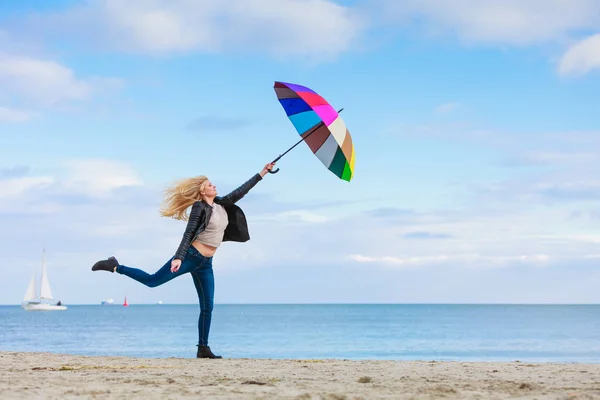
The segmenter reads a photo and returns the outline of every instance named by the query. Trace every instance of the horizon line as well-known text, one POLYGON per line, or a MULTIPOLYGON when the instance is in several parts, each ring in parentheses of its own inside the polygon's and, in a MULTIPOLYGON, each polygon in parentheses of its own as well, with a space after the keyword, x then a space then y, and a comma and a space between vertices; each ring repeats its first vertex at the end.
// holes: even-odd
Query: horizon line
MULTIPOLYGON (((600 305, 600 303, 592 303, 576 302, 572 303, 548 302, 475 302, 471 303, 467 302, 382 302, 359 302, 355 303, 347 302, 320 302, 310 303, 298 302, 294 303, 286 302, 271 302, 243 303, 228 302, 224 303, 215 303, 215 305, 278 305, 600 305)), ((199 303, 161 303, 155 302, 133 303, 128 302, 128 306, 135 305, 190 305, 197 306, 199 303)), ((74 303, 68 304, 63 302, 62 305, 79 306, 90 306, 94 305, 103 306, 123 306, 121 302, 111 304, 93 303, 74 303)), ((22 303, 13 303, 11 304, 0 304, 1 307, 8 306, 16 306, 20 307, 22 303)))

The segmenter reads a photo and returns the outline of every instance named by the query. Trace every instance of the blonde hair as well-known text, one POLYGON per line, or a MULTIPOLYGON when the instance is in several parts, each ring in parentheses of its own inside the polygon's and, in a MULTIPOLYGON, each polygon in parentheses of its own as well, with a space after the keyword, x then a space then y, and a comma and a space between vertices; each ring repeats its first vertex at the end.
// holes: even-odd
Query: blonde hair
POLYGON ((206 176, 202 175, 177 181, 176 183, 166 189, 165 190, 165 198, 160 212, 161 216, 182 220, 186 220, 190 217, 187 213, 187 208, 197 201, 202 200, 202 193, 204 190, 205 184, 208 179, 206 176))

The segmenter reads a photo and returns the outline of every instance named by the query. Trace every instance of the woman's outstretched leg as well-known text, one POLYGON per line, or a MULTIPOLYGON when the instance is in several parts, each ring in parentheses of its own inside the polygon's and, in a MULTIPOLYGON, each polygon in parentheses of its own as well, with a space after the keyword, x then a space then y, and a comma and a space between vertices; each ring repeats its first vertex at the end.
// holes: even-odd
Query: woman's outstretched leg
POLYGON ((183 263, 178 271, 174 273, 170 271, 172 259, 169 259, 160 269, 153 274, 149 274, 141 269, 134 268, 119 264, 117 267, 115 272, 129 277, 149 287, 155 287, 163 284, 176 277, 188 272, 184 267, 185 267, 183 263))
POLYGON ((149 287, 155 287, 163 284, 181 275, 191 271, 196 267, 195 259, 186 257, 178 271, 174 273, 170 271, 172 258, 167 261, 160 269, 153 274, 149 274, 143 270, 122 265, 113 257, 110 257, 109 259, 101 261, 95 264, 92 270, 105 270, 111 272, 115 272, 129 277, 149 287))

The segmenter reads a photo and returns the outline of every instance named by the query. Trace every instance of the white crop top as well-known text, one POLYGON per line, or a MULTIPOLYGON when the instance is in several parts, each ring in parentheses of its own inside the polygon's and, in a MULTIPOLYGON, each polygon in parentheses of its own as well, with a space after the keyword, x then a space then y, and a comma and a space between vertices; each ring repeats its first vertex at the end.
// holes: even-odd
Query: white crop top
POLYGON ((206 245, 217 247, 222 243, 224 232, 229 222, 227 213, 223 206, 214 202, 212 206, 213 210, 210 219, 204 231, 197 235, 194 239, 206 245))

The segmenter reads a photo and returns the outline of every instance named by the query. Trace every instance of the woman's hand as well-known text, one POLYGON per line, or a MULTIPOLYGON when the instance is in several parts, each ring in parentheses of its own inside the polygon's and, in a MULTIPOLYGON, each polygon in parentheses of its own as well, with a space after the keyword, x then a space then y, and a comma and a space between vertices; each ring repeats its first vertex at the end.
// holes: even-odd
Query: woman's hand
POLYGON ((179 259, 173 259, 171 263, 171 272, 173 273, 177 272, 180 268, 181 264, 181 260, 179 259))
POLYGON ((266 164, 262 171, 261 170, 260 174, 263 178, 268 172, 269 171, 274 167, 275 163, 270 163, 266 164))

